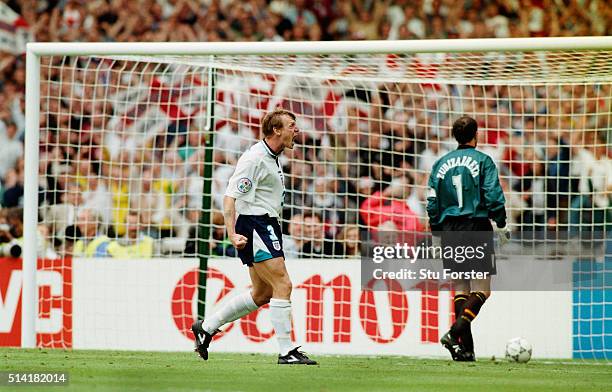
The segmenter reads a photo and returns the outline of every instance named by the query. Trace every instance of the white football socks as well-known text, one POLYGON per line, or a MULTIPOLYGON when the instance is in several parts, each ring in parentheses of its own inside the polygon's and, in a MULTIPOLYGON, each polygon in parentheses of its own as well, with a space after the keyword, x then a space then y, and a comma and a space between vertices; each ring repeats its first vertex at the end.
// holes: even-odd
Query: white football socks
POLYGON ((270 307, 270 314, 271 320, 279 346, 279 352, 281 356, 287 355, 287 353, 293 349, 292 343, 290 338, 291 328, 291 302, 288 300, 272 298, 269 303, 270 307))
POLYGON ((258 308, 253 299, 250 290, 234 297, 208 317, 203 321, 202 326, 207 333, 212 334, 220 327, 225 324, 238 319, 252 312, 258 308))

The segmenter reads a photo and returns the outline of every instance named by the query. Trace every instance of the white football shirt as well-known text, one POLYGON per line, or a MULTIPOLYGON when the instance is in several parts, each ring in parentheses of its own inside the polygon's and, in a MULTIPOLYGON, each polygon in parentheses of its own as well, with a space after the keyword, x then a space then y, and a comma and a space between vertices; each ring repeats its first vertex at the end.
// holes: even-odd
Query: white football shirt
POLYGON ((263 215, 267 214, 272 217, 279 218, 282 210, 284 196, 285 192, 283 171, 278 161, 278 155, 274 154, 263 140, 254 145, 241 156, 237 163, 235 171, 229 181, 225 194, 236 199, 236 211, 238 215, 263 215))

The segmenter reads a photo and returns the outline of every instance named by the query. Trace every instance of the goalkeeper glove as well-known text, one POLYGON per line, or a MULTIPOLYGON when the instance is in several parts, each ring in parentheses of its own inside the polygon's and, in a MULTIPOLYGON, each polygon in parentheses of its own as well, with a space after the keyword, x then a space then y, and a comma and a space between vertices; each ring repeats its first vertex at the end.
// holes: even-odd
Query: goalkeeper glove
POLYGON ((506 225, 502 228, 497 228, 496 231, 497 233, 500 246, 503 246, 509 242, 510 240, 511 235, 510 230, 508 225, 506 225))

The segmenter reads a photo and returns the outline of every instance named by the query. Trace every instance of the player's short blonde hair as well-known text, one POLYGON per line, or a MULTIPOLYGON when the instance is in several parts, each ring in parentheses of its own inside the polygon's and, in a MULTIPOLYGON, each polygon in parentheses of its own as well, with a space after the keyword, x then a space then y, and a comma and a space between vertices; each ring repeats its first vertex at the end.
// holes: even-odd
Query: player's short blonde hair
POLYGON ((295 120, 296 120, 296 115, 290 111, 282 108, 277 108, 272 111, 267 113, 264 117, 261 122, 261 129, 264 136, 270 136, 274 133, 274 128, 279 129, 283 127, 283 116, 288 116, 295 120))

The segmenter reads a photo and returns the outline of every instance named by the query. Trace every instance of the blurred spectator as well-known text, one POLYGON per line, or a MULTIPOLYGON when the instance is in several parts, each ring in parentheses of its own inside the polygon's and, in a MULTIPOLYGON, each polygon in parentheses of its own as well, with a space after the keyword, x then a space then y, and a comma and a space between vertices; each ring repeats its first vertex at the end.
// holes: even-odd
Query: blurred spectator
POLYGON ((350 18, 352 14, 351 3, 347 0, 342 1, 338 1, 336 8, 335 17, 329 24, 327 30, 328 34, 332 40, 344 40, 349 38, 350 26, 350 18))
POLYGON ((426 209, 425 205, 427 185, 427 176, 419 173, 415 173, 415 176, 419 179, 416 183, 416 186, 411 187, 410 193, 406 200, 407 205, 417 216, 422 217, 426 216, 426 209))
POLYGON ((23 211, 21 208, 9 208, 7 209, 0 209, 0 257, 20 257, 23 249, 23 223, 22 219, 23 211))
POLYGON ((79 241, 81 237, 81 233, 79 227, 76 225, 70 225, 65 228, 62 236, 57 236, 57 243, 56 247, 58 256, 63 258, 75 256, 74 251, 75 244, 79 241))
MULTIPOLYGON (((130 208, 130 184, 131 180, 130 171, 131 169, 127 162, 111 162, 107 166, 108 172, 105 173, 108 178, 109 188, 112 200, 111 217, 112 228, 117 235, 123 235, 125 232, 125 218, 130 208)), ((98 219, 100 217, 96 215, 98 219)))
POLYGON ((570 218, 569 223, 571 231, 602 231, 606 229, 605 224, 609 224, 612 213, 612 160, 609 155, 608 147, 604 139, 596 138, 593 146, 582 151, 579 161, 573 162, 580 171, 580 180, 578 184, 580 195, 574 197, 571 202, 570 218))
POLYGON ((15 169, 9 169, 4 179, 4 187, 2 197, 2 206, 7 207, 14 207, 19 206, 23 204, 24 184, 24 178, 23 167, 15 169))
POLYGON ((360 243, 361 243, 360 236, 359 227, 355 225, 346 225, 341 230, 336 238, 342 251, 341 256, 348 257, 353 257, 361 255, 360 243))
POLYGON ((331 238, 325 235, 323 228, 323 224, 320 214, 311 211, 303 213, 303 238, 300 251, 302 258, 323 258, 326 256, 340 255, 341 253, 331 238))
POLYGON ((21 240, 23 236, 23 209, 19 207, 10 208, 2 209, 2 215, 1 213, 2 223, 6 224, 9 229, 5 231, 4 235, 7 242, 14 239, 17 240, 21 240))
MULTIPOLYGON (((221 210, 223 209, 223 200, 228 181, 234 171, 234 167, 229 165, 225 165, 217 166, 216 164, 213 170, 212 189, 211 194, 214 208, 221 210)), ((202 149, 200 156, 201 158, 196 165, 198 172, 190 174, 188 192, 190 199, 190 204, 191 208, 200 208, 202 203, 201 196, 203 191, 205 162, 204 156, 204 152, 202 149)))
POLYGON ((286 208, 285 211, 290 217, 292 213, 291 206, 297 206, 312 207, 314 195, 311 193, 313 188, 313 170, 312 165, 307 162, 296 160, 289 167, 289 173, 287 173, 285 180, 287 189, 285 197, 286 208))
POLYGON ((15 167, 16 162, 23 154, 23 146, 22 141, 18 140, 17 135, 17 127, 15 123, 9 122, 5 127, 5 135, 1 137, 2 143, 0 143, 0 155, 3 159, 0 159, 0 177, 4 178, 9 170, 15 167))
POLYGON ((40 209, 40 213, 44 224, 48 227, 49 235, 59 240, 61 236, 63 236, 67 227, 75 222, 77 213, 75 206, 68 204, 60 203, 62 204, 56 204, 48 205, 40 209))
POLYGON ((139 211, 141 215, 141 221, 150 236, 154 238, 158 238, 168 235, 163 233, 171 225, 172 219, 171 211, 168 207, 168 195, 165 190, 168 184, 155 175, 153 167, 144 167, 142 171, 141 178, 136 188, 136 194, 131 201, 131 209, 139 211))
MULTIPOLYGON (((75 183, 69 183, 61 195, 59 203, 45 206, 40 212, 43 218, 44 223, 50 231, 50 236, 61 235, 67 226, 72 224, 76 221, 76 217, 81 209, 91 209, 96 212, 100 211, 97 207, 103 206, 91 205, 87 206, 83 205, 83 195, 79 186, 75 183)), ((108 221, 104 222, 107 226, 108 221)))
POLYGON ((418 169, 423 172, 427 173, 431 172, 433 165, 439 158, 449 151, 447 143, 442 143, 440 139, 435 135, 427 142, 427 146, 421 153, 418 157, 418 169))
POLYGON ((77 257, 110 257, 109 248, 111 244, 111 240, 108 236, 104 235, 101 229, 101 224, 99 216, 93 210, 84 209, 78 214, 76 226, 80 235, 79 239, 74 244, 73 251, 73 255, 77 257))
POLYGON ((381 0, 369 3, 358 1, 352 1, 352 9, 349 15, 349 29, 352 39, 363 39, 370 40, 381 39, 378 34, 378 27, 381 23, 389 5, 390 1, 388 0, 381 0))
POLYGON ((532 162, 526 172, 521 179, 522 193, 527 196, 526 200, 527 206, 524 208, 521 220, 522 227, 527 230, 536 231, 540 231, 545 229, 547 221, 547 200, 545 170, 545 165, 541 157, 535 155, 527 159, 532 162))
POLYGON ((307 0, 295 0, 289 3, 285 8, 283 14, 291 23, 295 25, 298 21, 302 21, 306 26, 311 26, 317 23, 317 19, 314 13, 306 7, 307 0))
POLYGON ((144 233, 141 229, 140 215, 134 211, 130 211, 126 217, 126 228, 125 235, 112 242, 109 246, 109 253, 115 258, 127 259, 146 258, 151 258, 154 253, 154 239, 144 233))
POLYGON ((213 211, 212 218, 213 231, 212 236, 211 246, 213 254, 221 256, 237 257, 237 251, 233 246, 231 242, 227 237, 225 231, 224 219, 223 214, 219 211, 213 211))
POLYGON ((506 38, 510 36, 509 25, 509 20, 506 15, 503 15, 500 11, 498 3, 491 2, 486 5, 484 14, 486 18, 485 20, 485 24, 488 29, 493 32, 494 36, 497 38, 506 38))
POLYGON ((108 227, 111 223, 112 217, 112 197, 106 180, 95 175, 86 176, 85 185, 81 188, 82 207, 80 208, 90 209, 96 212, 101 219, 103 224, 108 227))
POLYGON ((410 194, 410 180, 404 177, 396 179, 387 187, 382 192, 378 191, 373 194, 363 202, 360 209, 360 213, 362 218, 368 227, 374 228, 387 221, 392 221, 400 232, 415 232, 424 230, 418 216, 406 205, 406 200, 410 194))
MULTIPOLYGON (((230 112, 230 119, 217 130, 214 141, 215 147, 215 161, 228 164, 234 166, 241 154, 257 141, 253 132, 248 126, 240 117, 240 109, 236 108, 230 112)), ((196 134, 201 136, 204 133, 198 132, 196 134)), ((205 143, 200 143, 199 146, 201 146, 205 143)))
POLYGON ((516 229, 516 225, 521 223, 522 219, 521 217, 528 208, 527 202, 523 196, 525 194, 521 192, 516 192, 512 190, 509 179, 503 176, 499 179, 506 198, 507 224, 516 229))
POLYGON ((410 32, 415 38, 421 39, 426 38, 426 26, 423 19, 423 16, 420 11, 416 11, 415 6, 407 6, 403 9, 404 13, 402 21, 408 32, 410 32))
POLYGON ((182 161, 185 162, 189 161, 193 159, 194 155, 197 151, 205 146, 206 142, 205 137, 205 133, 194 127, 188 132, 187 136, 183 142, 180 142, 176 152, 182 161))
POLYGON ((44 224, 39 224, 37 227, 37 253, 38 257, 42 258, 51 259, 56 259, 59 257, 53 246, 51 233, 49 227, 44 224))
POLYGON ((291 217, 288 227, 288 234, 283 234, 283 249, 286 258, 296 258, 300 257, 300 253, 303 246, 304 240, 304 217, 301 213, 297 213, 291 217))
MULTIPOLYGON (((225 230, 223 214, 219 210, 214 210, 211 217, 212 229, 211 239, 208 243, 210 254, 217 256, 237 257, 237 252, 227 237, 225 230)), ((200 228, 199 224, 191 227, 189 231, 189 235, 186 241, 184 252, 185 255, 195 257, 205 252, 205 250, 201 248, 207 244, 203 239, 199 237, 199 232, 200 228)))
POLYGON ((344 206, 344 202, 338 195, 338 183, 335 178, 317 177, 308 192, 312 195, 312 207, 317 211, 321 211, 320 216, 325 225, 324 229, 327 234, 332 235, 336 234, 336 229, 340 223, 345 221, 344 206))

